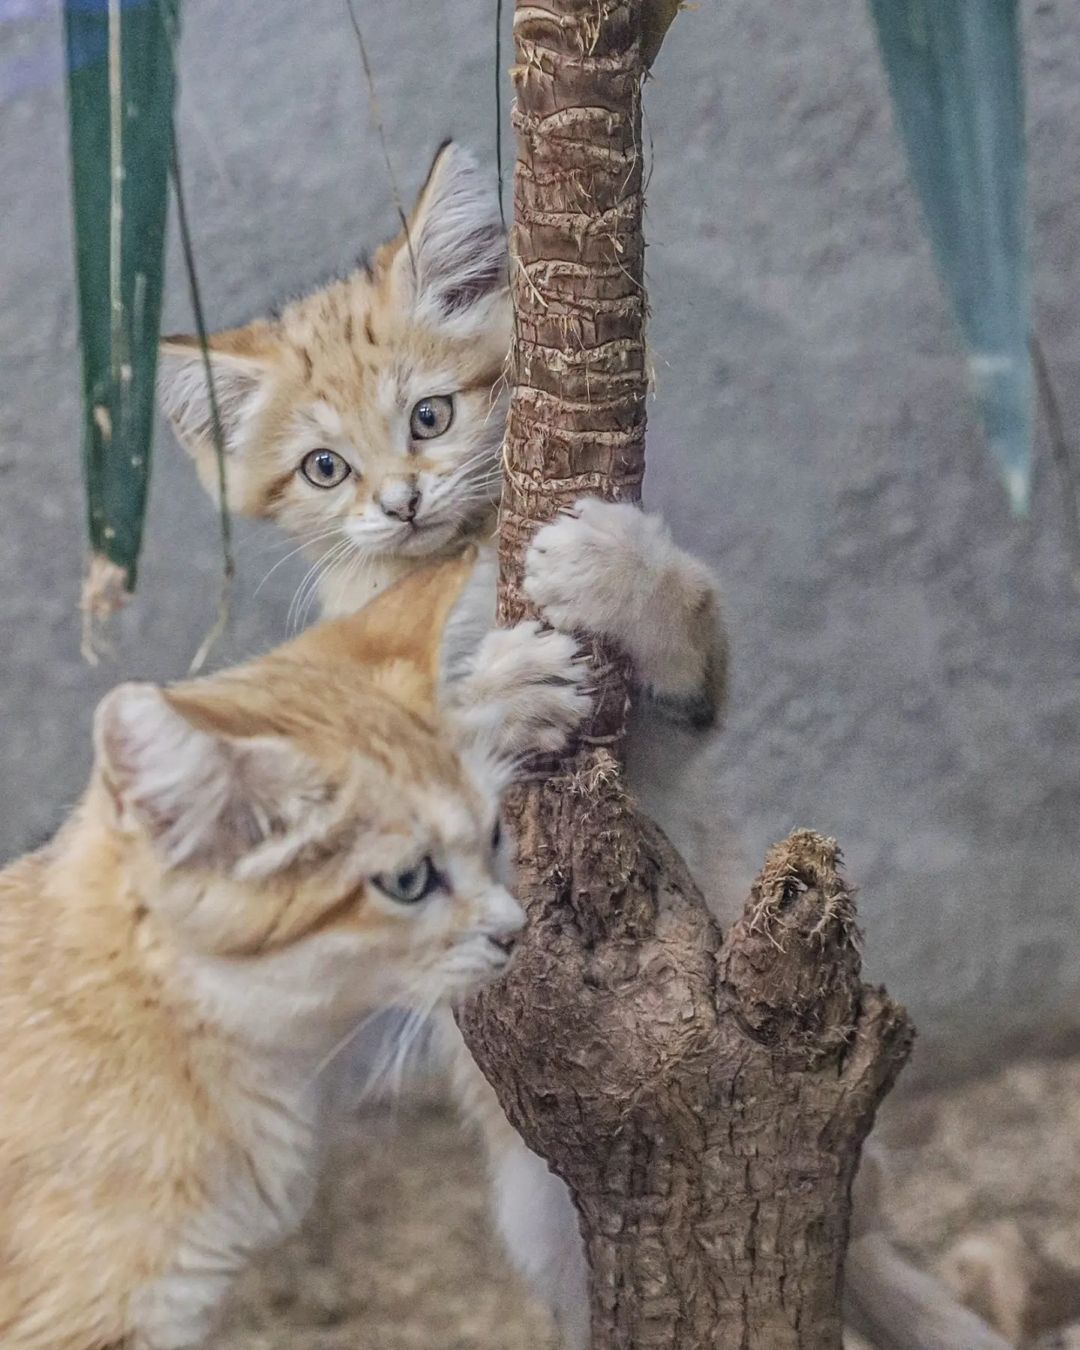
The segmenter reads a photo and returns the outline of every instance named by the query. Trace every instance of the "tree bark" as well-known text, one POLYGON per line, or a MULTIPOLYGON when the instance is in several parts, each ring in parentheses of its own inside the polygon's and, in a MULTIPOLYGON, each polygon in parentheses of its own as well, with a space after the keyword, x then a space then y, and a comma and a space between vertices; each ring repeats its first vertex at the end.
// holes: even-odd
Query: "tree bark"
MULTIPOLYGON (((636 815, 622 788, 618 755, 629 689, 617 654, 596 649, 600 704, 578 753, 516 789, 507 811, 519 843, 519 892, 530 913, 529 933, 509 978, 470 1005, 462 1017, 466 1038, 518 1131, 571 1187, 590 1259, 593 1350, 822 1349, 840 1346, 840 1290, 853 1180, 863 1140, 910 1047, 911 1026, 883 991, 861 984, 854 913, 834 842, 802 830, 770 851, 741 920, 721 939, 684 865, 658 830, 636 815)), ((518 154, 511 247, 516 333, 501 526, 500 618, 509 623, 529 613, 520 585, 522 554, 535 528, 584 491, 637 500, 644 468, 645 393, 641 114, 642 20, 650 0, 518 0, 515 17, 518 154)))

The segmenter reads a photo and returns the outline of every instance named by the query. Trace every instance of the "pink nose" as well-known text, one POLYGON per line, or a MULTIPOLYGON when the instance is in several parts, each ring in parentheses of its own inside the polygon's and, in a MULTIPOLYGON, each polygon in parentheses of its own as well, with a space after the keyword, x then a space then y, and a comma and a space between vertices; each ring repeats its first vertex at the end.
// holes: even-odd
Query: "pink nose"
POLYGON ((386 516, 406 522, 414 521, 421 498, 419 488, 400 485, 395 489, 387 489, 380 495, 379 504, 386 516))

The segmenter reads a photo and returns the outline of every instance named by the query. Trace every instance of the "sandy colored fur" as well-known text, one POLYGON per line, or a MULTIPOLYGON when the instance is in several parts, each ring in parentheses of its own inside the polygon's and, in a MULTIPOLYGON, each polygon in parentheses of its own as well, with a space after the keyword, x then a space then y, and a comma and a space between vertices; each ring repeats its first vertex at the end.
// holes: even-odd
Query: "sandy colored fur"
MULTIPOLYGON (((215 334, 210 340, 215 389, 225 436, 227 495, 235 511, 274 519, 307 546, 312 558, 323 563, 323 614, 347 612, 406 570, 388 563, 388 554, 410 561, 453 553, 466 538, 491 537, 498 456, 508 400, 504 375, 511 319, 500 230, 486 182, 464 153, 450 145, 438 156, 410 219, 410 243, 403 234, 379 250, 373 262, 285 307, 279 316, 215 334), (412 433, 410 417, 420 400, 434 396, 453 399, 453 417, 447 430, 430 440, 412 433), (348 477, 331 489, 313 485, 299 469, 305 454, 329 450, 349 465, 348 477), (415 523, 404 523, 385 509, 406 494, 419 500, 415 523)), ((160 385, 163 406, 211 494, 218 493, 218 470, 202 354, 193 338, 175 337, 163 340, 160 385)))
POLYGON ((523 916, 502 885, 491 838, 499 783, 477 770, 444 727, 434 702, 442 623, 472 565, 466 560, 418 573, 383 604, 409 607, 415 625, 389 624, 380 609, 324 626, 246 667, 165 691, 132 685, 108 695, 98 715, 95 771, 82 802, 50 845, 0 872, 0 1086, 0 1341, 7 1350, 175 1350, 200 1344, 217 1304, 252 1252, 292 1231, 310 1200, 323 1134, 325 1067, 342 1035, 373 1010, 394 1002, 427 1006, 496 974, 523 916), (448 880, 424 907, 396 906, 370 879, 409 865, 421 851, 433 855, 448 880))

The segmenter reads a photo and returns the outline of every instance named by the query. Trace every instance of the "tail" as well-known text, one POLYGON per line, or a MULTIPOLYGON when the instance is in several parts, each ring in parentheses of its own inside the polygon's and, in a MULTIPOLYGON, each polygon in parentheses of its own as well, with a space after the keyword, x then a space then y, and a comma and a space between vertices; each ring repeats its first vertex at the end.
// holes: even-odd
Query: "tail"
POLYGON ((915 1268, 901 1255, 883 1231, 873 1231, 854 1238, 849 1248, 845 1270, 844 1321, 877 1350, 1012 1350, 1012 1345, 956 1300, 941 1281, 915 1268))

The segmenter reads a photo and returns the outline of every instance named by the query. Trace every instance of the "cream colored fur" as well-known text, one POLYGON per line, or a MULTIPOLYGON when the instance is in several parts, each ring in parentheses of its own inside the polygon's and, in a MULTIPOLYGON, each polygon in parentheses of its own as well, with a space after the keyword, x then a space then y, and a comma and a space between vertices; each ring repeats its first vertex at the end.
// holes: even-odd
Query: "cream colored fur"
POLYGON ((262 660, 206 680, 170 688, 124 685, 105 698, 96 717, 96 765, 84 798, 51 845, 0 872, 0 1340, 5 1350, 185 1350, 201 1345, 221 1298, 254 1252, 292 1231, 309 1203, 325 1131, 326 1102, 336 1049, 373 1013, 390 1005, 426 1012, 478 987, 504 969, 525 916, 506 888, 502 853, 493 838, 500 792, 519 753, 563 742, 588 706, 574 644, 528 625, 503 633, 480 682, 463 676, 469 715, 447 722, 437 711, 437 675, 444 621, 474 563, 467 558, 415 573, 364 612, 317 628, 262 660), (431 876, 429 892, 413 903, 393 889, 414 876, 431 876), (488 697, 499 711, 496 728, 482 707, 488 697))
MULTIPOLYGON (((505 659, 495 633, 472 664, 469 655, 494 623, 496 569, 492 534, 508 393, 502 375, 511 329, 511 310, 503 271, 497 202, 467 155, 452 144, 439 153, 404 234, 378 252, 373 265, 287 307, 279 318, 218 335, 211 341, 216 379, 225 391, 230 498, 240 510, 272 518, 309 548, 325 615, 347 613, 416 565, 416 559, 455 551, 471 540, 481 548, 476 570, 449 627, 444 648, 444 676, 460 717, 482 722, 496 708, 483 681, 505 659), (410 434, 410 413, 428 396, 452 399, 454 414, 448 429, 431 440, 410 434), (349 471, 333 488, 313 484, 302 472, 304 457, 324 447, 349 471), (403 500, 414 514, 402 520, 403 500)), ((629 787, 685 856, 715 915, 726 924, 742 904, 750 879, 732 829, 726 824, 705 752, 724 708, 727 650, 716 582, 706 566, 677 548, 663 522, 628 507, 584 499, 573 512, 540 530, 527 557, 526 589, 555 629, 604 633, 630 654, 645 688, 632 717, 627 746, 629 787)), ((514 1134, 450 1024, 444 1027, 460 1098, 482 1129, 491 1161, 497 1220, 512 1256, 555 1312, 569 1347, 587 1344, 584 1257, 568 1192, 514 1134)), ((968 1336, 971 1322, 938 1288, 936 1321, 918 1311, 929 1285, 913 1286, 908 1267, 881 1236, 851 1267, 852 1295, 885 1308, 902 1350, 950 1350, 950 1342, 919 1329, 955 1323, 968 1336)), ((211 490, 216 479, 201 359, 190 339, 172 339, 163 346, 162 402, 211 490)), ((996 1338, 963 1342, 968 1350, 994 1350, 996 1338)))

